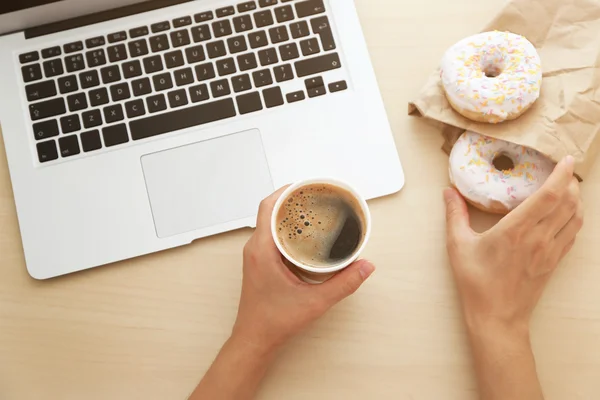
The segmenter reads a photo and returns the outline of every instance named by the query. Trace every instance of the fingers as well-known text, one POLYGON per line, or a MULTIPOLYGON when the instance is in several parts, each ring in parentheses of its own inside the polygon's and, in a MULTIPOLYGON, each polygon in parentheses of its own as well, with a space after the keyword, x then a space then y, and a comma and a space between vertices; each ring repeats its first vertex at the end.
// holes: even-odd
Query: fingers
POLYGON ((579 183, 576 178, 572 178, 566 192, 561 199, 558 205, 552 213, 547 216, 540 222, 539 227, 542 231, 550 235, 550 237, 555 237, 571 220, 578 210, 579 207, 582 207, 580 194, 579 183))
POLYGON ((573 216, 565 226, 558 233, 555 238, 555 243, 560 249, 567 247, 575 238, 580 231, 583 226, 584 220, 584 211, 583 204, 580 199, 577 208, 573 216))
POLYGON ((357 291, 366 280, 375 270, 375 266, 367 260, 360 260, 351 265, 324 283, 315 288, 323 299, 326 304, 329 308, 357 291))
POLYGON ((271 218, 275 205, 277 201, 281 195, 289 185, 285 185, 287 186, 282 187, 263 200, 260 204, 257 219, 257 231, 268 231, 270 234, 271 218))
POLYGON ((448 237, 449 242, 454 242, 459 241, 464 238, 473 233, 473 232, 470 226, 468 210, 466 203, 460 194, 454 189, 449 188, 444 191, 444 196, 446 207, 446 217, 448 237))

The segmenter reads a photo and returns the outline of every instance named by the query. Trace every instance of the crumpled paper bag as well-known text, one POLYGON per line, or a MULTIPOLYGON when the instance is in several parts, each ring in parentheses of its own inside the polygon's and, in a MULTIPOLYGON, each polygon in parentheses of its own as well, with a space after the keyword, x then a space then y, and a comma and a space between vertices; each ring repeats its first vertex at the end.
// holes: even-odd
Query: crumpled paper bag
POLYGON ((438 125, 446 141, 442 149, 448 153, 460 135, 467 129, 481 134, 533 148, 557 162, 567 155, 572 155, 576 161, 575 172, 582 181, 590 169, 600 149, 600 0, 512 0, 482 31, 508 31, 525 36, 537 49, 542 60, 543 78, 540 98, 527 112, 516 120, 495 124, 479 123, 464 118, 452 108, 445 97, 441 83, 439 66, 432 74, 415 101, 409 102, 409 114, 421 116, 438 125))

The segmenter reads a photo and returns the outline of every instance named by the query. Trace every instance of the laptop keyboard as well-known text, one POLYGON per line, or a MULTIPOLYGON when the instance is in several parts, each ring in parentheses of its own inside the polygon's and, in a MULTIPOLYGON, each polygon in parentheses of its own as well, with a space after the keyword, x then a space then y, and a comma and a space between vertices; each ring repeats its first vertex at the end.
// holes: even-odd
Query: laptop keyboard
POLYGON ((323 73, 341 68, 341 62, 323 0, 259 0, 245 2, 168 21, 160 21, 147 25, 26 53, 19 56, 39 162, 43 163, 141 140, 179 130, 281 106, 345 90, 348 86, 345 80, 326 81, 323 73), (302 81, 302 91, 283 92, 284 83, 296 80, 302 81))

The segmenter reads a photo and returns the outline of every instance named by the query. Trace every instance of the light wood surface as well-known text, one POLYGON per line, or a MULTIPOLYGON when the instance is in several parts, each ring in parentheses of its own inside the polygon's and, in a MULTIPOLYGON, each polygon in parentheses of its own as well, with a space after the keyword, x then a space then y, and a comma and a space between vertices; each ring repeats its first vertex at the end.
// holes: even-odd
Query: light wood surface
MULTIPOLYGON (((389 399, 468 400, 477 398, 471 362, 457 305, 457 297, 446 259, 442 188, 448 184, 447 157, 440 149, 442 136, 422 121, 407 116, 407 103, 415 96, 447 47, 463 37, 478 31, 504 5, 502 1, 452 0, 356 0, 369 47, 407 178, 406 188, 399 194, 370 202, 374 225, 373 236, 364 256, 377 264, 378 270, 361 290, 288 345, 270 372, 260 393, 260 400, 347 399, 389 399)), ((240 288, 242 247, 252 231, 246 229, 199 241, 184 247, 44 282, 33 281, 26 272, 4 150, 0 155, 0 400, 184 399, 198 382, 229 333, 235 316, 240 288)), ((600 194, 600 166, 596 166, 582 188, 587 208, 586 224, 578 242, 553 279, 535 314, 533 338, 541 380, 549 400, 592 400, 600 397, 600 261, 597 250, 600 236, 600 194)), ((480 230, 494 223, 493 218, 474 212, 474 223, 480 230)))

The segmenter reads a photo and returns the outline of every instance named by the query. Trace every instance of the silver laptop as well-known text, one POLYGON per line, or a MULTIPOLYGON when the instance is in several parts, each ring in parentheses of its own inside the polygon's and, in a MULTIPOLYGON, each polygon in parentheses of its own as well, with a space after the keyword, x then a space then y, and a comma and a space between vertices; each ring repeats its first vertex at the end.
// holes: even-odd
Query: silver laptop
POLYGON ((399 191, 404 186, 404 176, 353 1, 345 0, 162 0, 158 1, 90 0, 33 0, 26 2, 1 2, 0 16, 0 119, 19 221, 27 268, 32 278, 46 279, 190 243, 196 239, 236 229, 255 226, 259 201, 283 185, 306 177, 325 176, 346 180, 370 199, 399 191))

